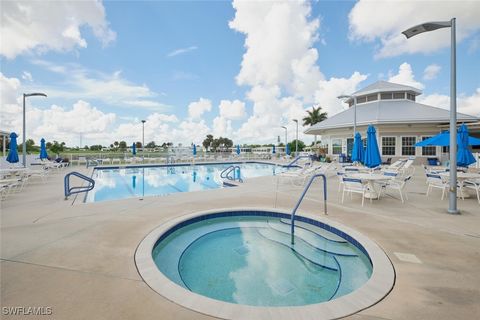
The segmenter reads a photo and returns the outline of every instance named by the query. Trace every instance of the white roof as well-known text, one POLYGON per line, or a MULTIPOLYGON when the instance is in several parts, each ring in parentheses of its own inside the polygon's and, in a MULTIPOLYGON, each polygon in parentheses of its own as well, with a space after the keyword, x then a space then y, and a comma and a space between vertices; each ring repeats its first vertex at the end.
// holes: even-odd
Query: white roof
POLYGON ((403 85, 389 82, 385 81, 378 81, 352 94, 356 96, 365 95, 373 93, 386 92, 396 92, 400 91, 413 93, 415 95, 419 95, 423 93, 420 90, 411 86, 403 85))
MULTIPOLYGON (((379 100, 357 105, 357 126, 373 124, 394 124, 417 123, 449 123, 449 110, 443 109, 422 104, 409 100, 379 100)), ((327 129, 350 127, 353 125, 354 113, 354 108, 352 107, 347 110, 341 112, 321 122, 314 125, 304 132, 308 134, 319 134, 319 131, 327 129)), ((480 118, 461 113, 457 113, 457 120, 460 122, 472 122, 479 121, 480 118)))

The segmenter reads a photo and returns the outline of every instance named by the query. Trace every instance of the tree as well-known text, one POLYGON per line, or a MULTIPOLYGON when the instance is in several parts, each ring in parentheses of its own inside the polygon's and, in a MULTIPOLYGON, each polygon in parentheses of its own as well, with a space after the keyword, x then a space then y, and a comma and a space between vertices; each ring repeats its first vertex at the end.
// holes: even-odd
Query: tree
POLYGON ((214 138, 213 140, 213 135, 209 134, 203 142, 202 144, 205 149, 207 149, 212 145, 214 138))
MULTIPOLYGON (((303 141, 299 140, 298 141, 298 152, 299 152, 303 151, 305 147, 305 143, 303 141)), ((289 147, 289 149, 293 152, 295 152, 296 142, 296 140, 291 141, 293 142, 288 143, 289 147)))
POLYGON ((91 151, 101 151, 102 149, 102 145, 91 145, 90 148, 91 151))
MULTIPOLYGON (((49 150, 55 154, 59 154, 59 153, 64 151, 65 142, 63 142, 59 143, 59 142, 54 140, 53 143, 50 143, 51 147, 50 145, 49 150)), ((88 148, 87 145, 86 147, 88 148)))
POLYGON ((155 142, 153 141, 150 142, 146 144, 146 148, 155 148, 156 146, 155 142))
POLYGON ((317 123, 324 121, 327 117, 327 112, 321 112, 322 108, 321 106, 316 107, 318 108, 313 107, 312 111, 308 110, 307 111, 308 116, 304 117, 303 120, 303 125, 306 126, 311 126, 317 123))
POLYGON ((142 143, 140 142, 136 142, 135 145, 137 149, 140 148, 142 148, 142 143))
POLYGON ((119 148, 123 151, 127 149, 127 145, 125 141, 120 141, 119 144, 119 148))
POLYGON ((120 147, 119 146, 119 143, 120 142, 116 141, 113 143, 116 148, 120 147))

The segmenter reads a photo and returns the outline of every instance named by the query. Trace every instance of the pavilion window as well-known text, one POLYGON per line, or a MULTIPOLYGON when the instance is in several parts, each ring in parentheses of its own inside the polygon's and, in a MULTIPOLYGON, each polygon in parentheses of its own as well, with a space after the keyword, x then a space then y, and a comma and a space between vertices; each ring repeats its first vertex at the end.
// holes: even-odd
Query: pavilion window
POLYGON ((393 93, 393 99, 405 99, 405 93, 403 92, 395 92, 397 93, 393 93))
POLYGON ((367 100, 366 96, 362 96, 357 98, 357 103, 365 103, 367 100))
POLYGON ((382 137, 382 155, 387 156, 393 156, 395 155, 396 143, 396 138, 394 137, 382 137))
POLYGON ((333 139, 332 142, 332 153, 335 154, 341 154, 342 152, 342 140, 340 139, 333 139))
MULTIPOLYGON (((425 156, 436 156, 436 147, 434 146, 428 146, 426 147, 422 147, 422 155, 425 156)), ((422 137, 422 141, 432 137, 428 136, 424 136, 426 137, 422 137)))
POLYGON ((368 95, 367 97, 367 101, 373 101, 378 100, 378 95, 376 94, 371 94, 373 95, 368 95))
POLYGON ((402 137, 402 155, 405 156, 414 156, 415 154, 415 149, 416 137, 412 136, 408 136, 406 137, 402 137))
POLYGON ((407 99, 414 101, 415 101, 415 95, 408 93, 407 94, 407 99))
POLYGON ((381 93, 381 100, 388 100, 393 99, 393 95, 390 91, 389 93, 381 93))

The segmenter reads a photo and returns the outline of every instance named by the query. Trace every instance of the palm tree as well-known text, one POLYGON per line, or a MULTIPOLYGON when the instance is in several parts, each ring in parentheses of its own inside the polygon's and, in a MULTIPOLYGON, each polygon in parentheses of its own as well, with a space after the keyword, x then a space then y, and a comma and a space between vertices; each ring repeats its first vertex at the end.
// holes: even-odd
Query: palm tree
POLYGON ((321 112, 322 108, 321 106, 316 107, 318 108, 313 107, 312 111, 308 110, 307 109, 308 116, 304 117, 303 120, 303 125, 306 126, 308 125, 311 126, 324 120, 327 119, 327 112, 321 112))

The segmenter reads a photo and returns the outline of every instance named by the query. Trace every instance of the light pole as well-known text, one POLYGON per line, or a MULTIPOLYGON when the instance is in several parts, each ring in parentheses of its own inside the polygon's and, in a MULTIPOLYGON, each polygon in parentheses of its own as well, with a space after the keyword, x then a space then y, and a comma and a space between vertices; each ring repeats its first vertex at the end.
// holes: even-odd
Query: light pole
POLYGON ((145 149, 144 142, 144 125, 146 121, 147 120, 141 120, 142 124, 142 160, 144 163, 144 147, 145 149))
POLYGON ((26 167, 26 109, 25 105, 26 99, 27 97, 36 96, 42 96, 47 97, 47 95, 43 93, 35 93, 25 94, 24 92, 23 97, 23 135, 22 139, 23 143, 22 144, 23 166, 26 167))
POLYGON ((293 119, 294 122, 296 122, 296 143, 295 152, 295 156, 298 157, 298 121, 297 119, 293 119))
POLYGON ((353 95, 341 95, 336 98, 341 99, 353 99, 354 107, 354 114, 353 131, 353 137, 355 137, 356 129, 356 111, 357 97, 353 95))
POLYGON ((286 126, 281 126, 281 128, 285 129, 285 153, 287 152, 288 134, 288 130, 286 126))
POLYGON ((457 134, 456 121, 457 123, 456 114, 456 18, 452 18, 450 21, 428 22, 412 27, 402 32, 406 37, 407 39, 424 32, 433 31, 442 28, 451 28, 451 63, 450 86, 450 151, 449 196, 449 205, 448 212, 452 214, 458 214, 459 212, 457 206, 457 134))

